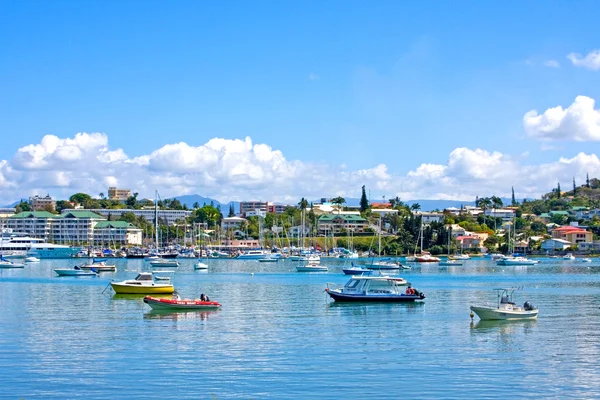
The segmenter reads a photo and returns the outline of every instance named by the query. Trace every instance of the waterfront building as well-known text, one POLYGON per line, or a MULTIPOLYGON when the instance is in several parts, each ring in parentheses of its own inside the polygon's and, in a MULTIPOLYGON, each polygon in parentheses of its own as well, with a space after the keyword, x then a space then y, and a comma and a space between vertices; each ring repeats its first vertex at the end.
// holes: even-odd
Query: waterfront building
POLYGON ((157 212, 153 206, 141 209, 92 209, 88 210, 106 217, 111 216, 118 218, 125 213, 132 213, 137 217, 143 217, 152 224, 155 219, 155 214, 158 213, 158 218, 170 226, 182 221, 185 221, 193 212, 189 210, 174 210, 158 209, 157 212))
POLYGON ((95 243, 99 244, 114 245, 112 244, 135 245, 142 245, 142 230, 125 221, 99 221, 94 227, 94 234, 93 238, 95 243))
POLYGON ((10 216, 8 217, 0 218, 0 224, 3 229, 10 229, 14 235, 25 235, 34 238, 42 239, 47 241, 50 237, 52 228, 52 222, 59 216, 46 211, 25 211, 10 216))
POLYGON ((55 210, 56 208, 56 201, 48 194, 47 196, 43 197, 36 195, 29 198, 30 207, 32 211, 48 211, 48 209, 55 210))
POLYGON ((327 235, 349 231, 356 233, 364 232, 368 227, 368 221, 358 215, 338 214, 326 214, 318 218, 318 235, 327 235))
POLYGON ((102 216, 87 210, 66 210, 61 214, 55 216, 50 222, 51 227, 49 241, 54 243, 63 244, 92 244, 94 241, 94 228, 97 223, 106 219, 102 216))
POLYGON ((119 189, 115 187, 109 187, 108 190, 108 199, 111 200, 126 201, 130 196, 131 198, 131 190, 129 189, 119 189))
POLYGON ((0 218, 0 226, 2 230, 18 236, 26 236, 57 244, 80 245, 99 243, 110 243, 104 239, 111 237, 110 244, 129 245, 141 245, 141 230, 127 224, 125 232, 121 232, 125 227, 118 220, 112 231, 106 231, 106 218, 88 210, 66 210, 59 215, 43 211, 25 211, 8 217, 0 218), (99 231, 95 230, 98 225, 99 231))

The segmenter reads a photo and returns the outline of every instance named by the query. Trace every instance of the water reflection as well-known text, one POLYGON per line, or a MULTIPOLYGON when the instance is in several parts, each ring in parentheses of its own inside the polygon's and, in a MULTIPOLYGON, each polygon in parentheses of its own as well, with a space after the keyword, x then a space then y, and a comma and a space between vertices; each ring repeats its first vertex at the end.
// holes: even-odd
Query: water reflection
POLYGON ((193 319, 200 320, 207 320, 211 314, 214 315, 220 312, 218 310, 204 311, 194 310, 152 310, 146 313, 142 316, 146 319, 153 319, 176 320, 189 320, 193 319))
POLYGON ((471 329, 478 330, 483 332, 488 331, 492 332, 496 331, 503 334, 516 333, 517 331, 521 331, 526 334, 529 330, 537 325, 537 319, 524 319, 522 320, 480 320, 476 322, 471 321, 471 329))

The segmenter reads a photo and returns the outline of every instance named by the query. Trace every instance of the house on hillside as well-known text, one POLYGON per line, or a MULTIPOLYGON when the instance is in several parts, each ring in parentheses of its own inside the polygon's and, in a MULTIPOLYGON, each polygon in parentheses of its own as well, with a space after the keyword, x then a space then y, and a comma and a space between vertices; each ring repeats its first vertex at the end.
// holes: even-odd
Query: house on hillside
POLYGON ((593 242, 593 233, 582 228, 577 226, 560 226, 562 227, 556 228, 552 231, 552 237, 556 239, 562 239, 574 244, 585 242, 593 242))
POLYGON ((541 249, 545 251, 562 251, 572 246, 572 243, 566 240, 562 239, 550 238, 552 239, 547 239, 542 242, 541 245, 541 249))

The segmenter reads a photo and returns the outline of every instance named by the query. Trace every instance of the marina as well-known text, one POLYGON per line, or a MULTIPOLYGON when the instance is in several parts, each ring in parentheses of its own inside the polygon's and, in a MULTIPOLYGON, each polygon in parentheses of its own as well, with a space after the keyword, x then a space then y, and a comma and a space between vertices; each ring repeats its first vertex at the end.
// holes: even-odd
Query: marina
POLYGON ((410 396, 418 398, 462 397, 478 393, 496 397, 517 396, 521 398, 553 397, 557 390, 569 392, 573 397, 600 397, 599 363, 594 355, 599 347, 600 259, 588 263, 548 258, 535 265, 499 267, 490 259, 478 258, 458 267, 411 263, 412 269, 397 274, 428 295, 422 303, 336 303, 323 290, 330 281, 343 286, 350 278, 341 271, 350 265, 350 260, 328 259, 328 271, 320 274, 297 274, 294 262, 259 263, 254 260, 211 260, 211 270, 202 274, 194 273, 195 260, 180 260, 181 266, 172 274, 172 283, 182 298, 196 299, 204 292, 221 304, 218 310, 156 311, 143 302, 144 295, 115 294, 107 285, 112 281, 132 280, 141 271, 152 271, 143 259, 114 259, 118 272, 108 272, 92 279, 54 276, 53 269, 72 268, 72 260, 46 260, 18 269, 0 269, 0 301, 4 311, 0 316, 0 337, 12 357, 5 357, 3 389, 16 397, 73 398, 90 397, 89 388, 94 387, 93 397, 134 397, 156 384, 155 375, 161 374, 161 385, 153 390, 158 397, 167 399, 196 398, 268 397, 277 394, 276 398, 319 397, 326 386, 348 399, 372 398, 383 390, 391 397, 410 396), (493 288, 523 286, 518 298, 529 301, 541 310, 537 319, 528 321, 480 321, 469 318, 470 306, 495 300, 493 288), (536 387, 518 379, 509 387, 502 385, 507 368, 513 376, 525 376, 535 371, 536 387), (147 364, 147 348, 153 348, 152 374, 139 373, 147 364), (358 373, 371 384, 345 379, 358 373), (585 337, 585 341, 565 340, 562 334, 566 332, 572 337, 585 337), (34 309, 14 298, 26 299, 37 304, 34 309), (79 342, 77 346, 53 346, 58 342, 79 342), (359 365, 353 362, 357 354, 368 355, 359 365), (94 341, 81 341, 80 337, 94 337, 94 341), (539 351, 539 343, 545 343, 545 351, 539 351), (410 358, 411 368, 407 370, 405 360, 410 358), (433 340, 444 345, 432 347, 433 340), (451 368, 457 373, 444 374, 451 368), (29 385, 22 385, 26 375, 29 385), (440 377, 433 384, 431 376, 440 377))

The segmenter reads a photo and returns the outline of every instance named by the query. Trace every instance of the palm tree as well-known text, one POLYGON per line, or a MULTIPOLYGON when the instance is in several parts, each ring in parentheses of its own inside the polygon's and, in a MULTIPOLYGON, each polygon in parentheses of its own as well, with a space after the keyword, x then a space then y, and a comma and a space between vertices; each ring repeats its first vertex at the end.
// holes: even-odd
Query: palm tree
POLYGON ((308 202, 303 196, 298 204, 298 209, 303 210, 305 210, 308 206, 308 202))
POLYGON ((347 203, 346 202, 344 198, 340 196, 336 197, 331 200, 331 203, 336 204, 340 207, 340 209, 342 208, 343 204, 347 203))
POLYGON ((99 193, 99 195, 100 199, 104 199, 105 197, 104 193, 103 192, 99 193))
POLYGON ((421 208, 420 204, 418 203, 413 203, 410 208, 413 212, 419 211, 421 208))

